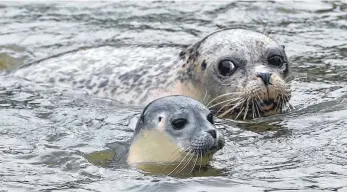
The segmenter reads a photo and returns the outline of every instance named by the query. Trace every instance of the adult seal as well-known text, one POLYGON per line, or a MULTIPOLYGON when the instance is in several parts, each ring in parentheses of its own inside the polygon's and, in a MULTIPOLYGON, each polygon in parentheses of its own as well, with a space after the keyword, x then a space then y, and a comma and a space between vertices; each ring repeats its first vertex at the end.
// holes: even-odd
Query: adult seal
POLYGON ((177 51, 171 48, 145 47, 132 46, 128 47, 102 47, 80 50, 47 60, 43 63, 22 67, 13 74, 32 80, 63 85, 67 88, 79 89, 103 97, 108 97, 127 104, 145 105, 160 97, 171 95, 183 95, 191 97, 201 102, 221 117, 228 116, 238 118, 253 118, 268 114, 274 114, 282 112, 284 108, 288 106, 291 95, 290 81, 291 77, 291 65, 287 57, 284 46, 264 34, 244 29, 221 29, 205 36, 195 43, 181 51, 177 51))
POLYGON ((152 171, 159 166, 161 171, 166 169, 168 174, 176 173, 180 173, 188 169, 191 173, 194 168, 205 166, 209 163, 216 152, 224 147, 225 143, 223 135, 217 130, 214 124, 213 116, 207 108, 199 102, 186 96, 168 96, 157 99, 148 104, 144 109, 138 121, 132 138, 127 160, 128 164, 146 171, 152 171))

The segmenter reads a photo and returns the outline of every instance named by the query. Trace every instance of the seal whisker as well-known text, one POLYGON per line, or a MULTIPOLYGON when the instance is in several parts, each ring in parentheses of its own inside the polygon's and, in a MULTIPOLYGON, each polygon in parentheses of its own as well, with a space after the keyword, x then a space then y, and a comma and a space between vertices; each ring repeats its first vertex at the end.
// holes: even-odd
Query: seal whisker
POLYGON ((191 154, 192 150, 192 148, 190 151, 186 152, 186 154, 182 160, 180 162, 175 168, 169 175, 177 169, 184 161, 189 154, 191 154))
POLYGON ((288 108, 294 110, 295 108, 289 101, 289 96, 285 96, 284 99, 285 101, 286 99, 286 104, 290 107, 288 108))
POLYGON ((275 98, 277 99, 277 103, 278 103, 275 109, 275 111, 282 109, 283 101, 282 99, 283 95, 279 95, 275 98))
POLYGON ((166 169, 170 164, 171 166, 171 162, 172 164, 177 158, 181 157, 182 154, 189 149, 190 149, 190 146, 189 146, 187 147, 186 147, 182 150, 179 149, 179 148, 174 151, 173 153, 177 153, 175 152, 179 151, 179 155, 177 156, 163 168, 163 170, 166 169))
MULTIPOLYGON (((184 146, 182 151, 180 148, 175 149, 172 153, 173 154, 177 152, 182 153, 186 150, 186 146, 185 148, 184 146)), ((189 146, 188 145, 188 147, 189 147, 189 146)))
POLYGON ((187 158, 187 162, 186 160, 182 165, 182 168, 175 173, 180 174, 186 167, 190 162, 192 157, 194 154, 189 154, 191 155, 187 158))
POLYGON ((292 104, 288 102, 288 100, 284 95, 284 98, 282 98, 286 101, 284 102, 283 102, 285 106, 286 106, 288 111, 292 111, 294 108, 292 104))
MULTIPOLYGON (((288 105, 289 107, 290 105, 291 104, 287 101, 289 100, 286 100, 286 96, 282 94, 281 97, 282 101, 281 105, 282 103, 281 107, 283 108, 288 105)), ((290 111, 290 106, 289 108, 290 111)))
POLYGON ((280 107, 279 108, 282 112, 283 110, 287 105, 287 103, 284 97, 286 97, 282 94, 281 93, 280 102, 280 107))
POLYGON ((260 103, 262 100, 259 95, 260 94, 257 94, 258 100, 258 104, 261 111, 264 112, 263 108, 261 107, 261 103, 260 103))
POLYGON ((189 174, 191 174, 195 167, 198 159, 198 155, 196 153, 195 156, 195 161, 194 165, 193 165, 191 170, 189 174))
POLYGON ((242 93, 240 92, 231 92, 233 93, 229 92, 231 93, 226 93, 218 96, 213 99, 206 105, 207 107, 214 101, 222 97, 232 95, 242 93))
POLYGON ((249 97, 247 100, 247 104, 244 114, 244 119, 243 117, 244 121, 248 112, 249 102, 249 97))
POLYGON ((255 111, 254 100, 252 100, 252 114, 253 120, 255 117, 255 111))
POLYGON ((190 148, 189 143, 187 147, 183 146, 183 149, 179 149, 179 148, 176 150, 181 150, 179 152, 181 156, 184 152, 190 151, 191 150, 191 146, 190 148))
POLYGON ((279 107, 279 110, 282 110, 283 112, 283 110, 287 105, 287 103, 284 97, 286 96, 282 94, 280 94, 279 97, 279 103, 278 101, 279 105, 278 103, 279 107))
POLYGON ((216 114, 217 114, 222 111, 225 107, 230 105, 231 102, 228 103, 224 105, 218 110, 216 114))
MULTIPOLYGON (((282 95, 281 98, 281 104, 280 102, 281 106, 281 110, 283 111, 283 110, 287 105, 288 107, 288 105, 284 97, 286 96, 282 95)), ((290 112, 290 107, 289 110, 290 112)))
POLYGON ((231 112, 242 104, 244 103, 244 99, 242 99, 231 108, 226 111, 219 116, 220 117, 222 117, 231 112))
POLYGON ((240 99, 241 98, 232 98, 234 99, 230 99, 222 101, 213 105, 207 108, 209 108, 209 109, 224 103, 229 102, 228 104, 230 104, 234 101, 236 101, 240 99))
MULTIPOLYGON (((231 112, 241 104, 243 103, 241 102, 236 103, 232 108, 231 108, 227 110, 223 113, 220 115, 219 116, 219 117, 223 117, 224 116, 230 112, 231 112)), ((227 105, 223 106, 224 107, 220 109, 217 113, 217 114, 226 106, 230 104, 225 104, 227 105)))
POLYGON ((237 119, 239 116, 239 114, 240 116, 243 110, 244 109, 246 108, 244 107, 243 106, 238 114, 235 119, 237 119))
POLYGON ((255 98, 256 103, 255 101, 256 106, 255 104, 256 108, 256 110, 258 114, 258 117, 260 117, 260 111, 259 110, 260 106, 260 102, 258 98, 255 98))
MULTIPOLYGON (((245 102, 245 99, 241 99, 237 104, 234 104, 236 105, 232 108, 223 113, 222 116, 223 116, 231 112, 237 107, 242 106, 239 108, 243 109, 242 108, 245 102)), ((239 115, 241 111, 242 113, 242 109, 239 113, 239 115)), ((236 118, 237 120, 237 117, 236 118)))
POLYGON ((202 152, 200 152, 200 158, 201 156, 200 160, 199 173, 200 173, 202 162, 202 152))
POLYGON ((188 166, 195 155, 195 153, 192 153, 189 157, 187 161, 184 165, 183 168, 181 168, 180 172, 179 170, 177 174, 179 174, 188 166))
POLYGON ((188 153, 189 155, 192 150, 191 150, 188 152, 187 153, 177 166, 174 168, 175 169, 171 171, 168 175, 171 175, 182 163, 188 155, 188 153))

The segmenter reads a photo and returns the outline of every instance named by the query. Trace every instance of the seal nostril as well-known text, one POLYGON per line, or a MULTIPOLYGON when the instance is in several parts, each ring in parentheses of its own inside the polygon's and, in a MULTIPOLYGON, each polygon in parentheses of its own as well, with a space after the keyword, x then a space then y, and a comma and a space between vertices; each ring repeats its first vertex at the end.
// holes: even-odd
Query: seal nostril
POLYGON ((216 138, 216 134, 217 136, 216 130, 212 130, 214 129, 206 131, 207 132, 210 134, 211 134, 211 135, 215 140, 216 138))
POLYGON ((272 84, 270 82, 270 78, 272 74, 273 73, 259 73, 258 72, 257 77, 260 77, 263 81, 266 86, 269 86, 267 85, 272 84))

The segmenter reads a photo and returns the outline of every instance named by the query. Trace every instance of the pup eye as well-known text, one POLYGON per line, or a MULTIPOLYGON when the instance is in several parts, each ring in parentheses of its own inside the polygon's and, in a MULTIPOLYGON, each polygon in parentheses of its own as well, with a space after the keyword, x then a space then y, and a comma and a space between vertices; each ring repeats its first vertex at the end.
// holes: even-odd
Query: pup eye
POLYGON ((223 76, 230 76, 234 71, 235 73, 236 67, 233 62, 232 62, 229 60, 223 60, 225 61, 221 61, 218 66, 219 73, 223 76))
POLYGON ((282 57, 278 55, 275 55, 268 58, 268 62, 271 66, 272 65, 280 67, 283 65, 284 61, 282 57))
POLYGON ((210 113, 209 115, 208 113, 207 119, 211 124, 215 124, 214 123, 213 115, 210 113))
POLYGON ((175 120, 171 123, 173 127, 175 130, 179 130, 183 129, 187 122, 187 120, 185 119, 177 119, 175 120))

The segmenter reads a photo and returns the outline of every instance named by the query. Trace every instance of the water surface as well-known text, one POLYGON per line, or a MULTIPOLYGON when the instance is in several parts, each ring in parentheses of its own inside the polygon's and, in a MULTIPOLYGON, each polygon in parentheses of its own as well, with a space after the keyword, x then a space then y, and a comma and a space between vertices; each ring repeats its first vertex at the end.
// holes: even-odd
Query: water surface
POLYGON ((262 2, 160 2, 131 2, 97 2, 27 3, 21 2, 0 4, 0 69, 9 69, 31 63, 37 66, 47 64, 64 65, 80 63, 112 62, 117 53, 136 47, 136 54, 150 58, 158 55, 172 57, 181 49, 220 27, 239 27, 264 32, 285 45, 295 76, 293 83, 294 96, 290 103, 296 108, 287 114, 238 123, 218 119, 218 126, 225 133, 228 143, 226 149, 219 152, 212 163, 213 168, 210 172, 186 178, 147 175, 120 162, 112 167, 106 167, 101 163, 89 162, 84 154, 103 152, 111 147, 121 147, 117 143, 126 141, 130 138, 141 108, 122 107, 114 101, 100 98, 74 90, 64 90, 47 82, 38 83, 4 74, 0 77, 0 191, 168 191, 347 191, 347 80, 347 1, 321 2, 317 1, 301 2, 284 1, 262 2))

